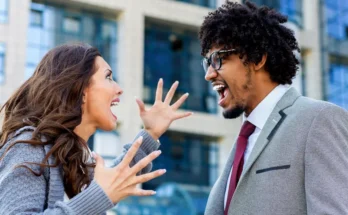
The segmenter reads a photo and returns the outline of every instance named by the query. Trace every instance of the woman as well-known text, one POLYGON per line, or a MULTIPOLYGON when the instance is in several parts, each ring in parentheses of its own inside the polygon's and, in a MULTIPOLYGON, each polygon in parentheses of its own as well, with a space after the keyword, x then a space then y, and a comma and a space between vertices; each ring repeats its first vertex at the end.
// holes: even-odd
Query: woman
POLYGON ((117 159, 113 168, 106 168, 100 155, 94 154, 95 164, 91 162, 90 154, 86 143, 90 136, 98 129, 110 131, 116 127, 117 117, 112 112, 110 107, 118 103, 123 90, 112 79, 112 71, 96 49, 85 44, 75 44, 56 47, 47 53, 37 67, 32 77, 27 80, 12 96, 5 104, 1 110, 5 112, 5 116, 0 141, 0 214, 101 214, 111 208, 119 201, 129 196, 135 196, 154 195, 154 191, 140 190, 136 185, 150 180, 164 174, 165 170, 159 170, 149 173, 151 166, 151 161, 159 155, 157 139, 167 130, 172 121, 192 114, 175 112, 185 100, 188 94, 181 97, 177 102, 170 106, 171 100, 179 83, 175 82, 162 103, 162 96, 163 80, 159 81, 156 93, 156 100, 151 109, 145 110, 143 102, 137 100, 144 128, 138 135, 134 144, 125 146, 125 153, 117 159), (69 197, 69 201, 63 202, 64 193, 69 197))

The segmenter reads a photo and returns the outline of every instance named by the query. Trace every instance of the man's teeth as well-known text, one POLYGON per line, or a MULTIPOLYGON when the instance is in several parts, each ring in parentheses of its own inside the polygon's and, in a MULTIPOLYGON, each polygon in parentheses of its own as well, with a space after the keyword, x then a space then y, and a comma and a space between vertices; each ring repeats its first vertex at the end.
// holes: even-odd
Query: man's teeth
POLYGON ((219 91, 225 88, 225 85, 215 85, 214 87, 213 85, 213 90, 218 91, 219 91))

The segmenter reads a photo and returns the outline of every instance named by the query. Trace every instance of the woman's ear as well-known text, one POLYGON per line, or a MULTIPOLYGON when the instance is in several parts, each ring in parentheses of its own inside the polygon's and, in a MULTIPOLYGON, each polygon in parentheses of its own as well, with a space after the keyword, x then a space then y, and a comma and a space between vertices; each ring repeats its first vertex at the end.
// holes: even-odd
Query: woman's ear
POLYGON ((83 95, 82 100, 82 104, 85 104, 86 103, 88 98, 88 93, 89 89, 90 88, 86 87, 83 92, 82 97, 83 95))

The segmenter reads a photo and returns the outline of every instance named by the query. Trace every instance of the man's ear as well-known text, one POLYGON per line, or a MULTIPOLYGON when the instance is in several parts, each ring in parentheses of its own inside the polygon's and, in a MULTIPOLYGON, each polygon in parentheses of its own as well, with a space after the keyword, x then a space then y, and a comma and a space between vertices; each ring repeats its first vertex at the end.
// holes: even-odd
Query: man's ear
POLYGON ((254 70, 257 71, 264 67, 267 59, 267 54, 263 54, 263 55, 260 62, 258 64, 254 64, 254 70))

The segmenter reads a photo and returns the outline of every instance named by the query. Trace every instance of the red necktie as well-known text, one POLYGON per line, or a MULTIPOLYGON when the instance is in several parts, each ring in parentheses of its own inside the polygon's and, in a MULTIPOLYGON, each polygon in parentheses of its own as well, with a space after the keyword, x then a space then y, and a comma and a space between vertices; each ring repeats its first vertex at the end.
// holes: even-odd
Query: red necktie
POLYGON ((256 127, 254 125, 247 121, 245 121, 242 127, 236 144, 237 144, 236 149, 236 153, 234 157, 232 173, 230 180, 230 181, 227 200, 226 205, 224 212, 224 215, 228 215, 228 210, 235 190, 240 177, 243 169, 244 161, 244 154, 248 141, 249 136, 253 133, 256 127))

